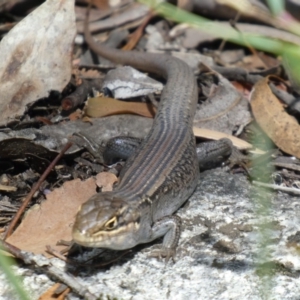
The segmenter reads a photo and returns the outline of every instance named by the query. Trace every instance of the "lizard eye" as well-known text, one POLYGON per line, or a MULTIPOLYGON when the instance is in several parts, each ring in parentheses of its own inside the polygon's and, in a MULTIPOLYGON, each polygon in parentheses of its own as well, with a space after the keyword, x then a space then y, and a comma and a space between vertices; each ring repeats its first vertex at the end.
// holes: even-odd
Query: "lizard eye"
POLYGON ((105 228, 106 230, 110 230, 114 229, 117 225, 117 217, 114 217, 108 221, 107 223, 106 221, 105 228))

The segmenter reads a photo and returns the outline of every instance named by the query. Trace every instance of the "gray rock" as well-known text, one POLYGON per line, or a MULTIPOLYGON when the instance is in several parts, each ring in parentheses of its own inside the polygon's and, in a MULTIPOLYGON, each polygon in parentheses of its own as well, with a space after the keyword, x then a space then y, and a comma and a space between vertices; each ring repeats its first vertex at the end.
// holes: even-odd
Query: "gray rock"
MULTIPOLYGON (((79 280, 92 293, 96 295, 108 295, 117 299, 238 299, 247 299, 251 300, 260 299, 299 299, 300 291, 299 279, 300 269, 299 242, 300 221, 299 198, 280 193, 262 192, 254 189, 242 174, 231 174, 219 169, 202 173, 197 189, 194 194, 178 212, 183 220, 183 229, 177 253, 176 262, 167 264, 154 258, 150 258, 147 250, 151 250, 152 245, 144 245, 133 250, 133 253, 120 260, 107 269, 88 268, 77 275, 79 280), (270 207, 261 210, 263 204, 257 200, 262 197, 264 201, 269 198, 270 207)), ((31 299, 36 299, 50 284, 44 275, 33 273, 19 269, 28 290, 32 290, 31 299)), ((7 285, 0 274, 0 299, 14 299, 8 297, 7 285)), ((70 294, 68 299, 80 299, 74 294, 70 294)))

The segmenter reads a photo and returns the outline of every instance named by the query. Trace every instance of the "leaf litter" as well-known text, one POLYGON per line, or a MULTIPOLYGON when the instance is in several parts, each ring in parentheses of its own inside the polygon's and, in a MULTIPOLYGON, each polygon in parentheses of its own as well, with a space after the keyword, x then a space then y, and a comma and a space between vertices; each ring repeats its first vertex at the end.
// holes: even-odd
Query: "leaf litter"
POLYGON ((26 106, 41 98, 48 96, 51 90, 55 90, 61 92, 70 80, 72 67, 71 62, 73 47, 73 41, 76 33, 75 26, 74 1, 64 0, 48 0, 17 24, 2 40, 0 44, 0 51, 2 58, 0 61, 0 76, 1 80, 0 91, 1 96, 0 103, 0 124, 5 124, 11 120, 20 116, 26 111, 26 106))

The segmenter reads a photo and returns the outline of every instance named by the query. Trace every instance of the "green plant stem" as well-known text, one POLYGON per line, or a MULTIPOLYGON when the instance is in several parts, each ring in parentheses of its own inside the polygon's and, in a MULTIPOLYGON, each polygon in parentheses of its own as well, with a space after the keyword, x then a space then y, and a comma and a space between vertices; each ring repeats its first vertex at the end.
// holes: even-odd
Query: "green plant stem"
POLYGON ((153 9, 159 14, 165 17, 178 23, 185 23, 198 28, 215 36, 245 46, 249 44, 257 49, 269 52, 280 55, 283 53, 286 47, 294 47, 298 49, 298 47, 292 44, 287 43, 282 41, 269 38, 258 34, 240 33, 232 27, 222 25, 217 22, 211 21, 203 17, 188 12, 176 7, 171 4, 167 3, 161 3, 156 0, 139 0, 139 2, 149 6, 153 9))
POLYGON ((13 272, 10 266, 13 265, 13 261, 10 257, 4 256, 4 255, 0 253, 0 262, 1 270, 6 276, 8 281, 18 296, 19 299, 24 300, 30 300, 30 299, 27 295, 21 283, 21 281, 13 272))

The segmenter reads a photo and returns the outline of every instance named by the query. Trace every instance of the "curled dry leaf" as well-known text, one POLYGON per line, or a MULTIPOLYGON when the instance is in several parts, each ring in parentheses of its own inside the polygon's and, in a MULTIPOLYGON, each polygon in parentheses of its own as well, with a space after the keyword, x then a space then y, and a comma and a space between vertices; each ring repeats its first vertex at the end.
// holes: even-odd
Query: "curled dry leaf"
POLYGON ((270 77, 267 77, 257 82, 253 88, 251 95, 251 107, 256 120, 261 127, 278 147, 285 152, 300 158, 300 127, 296 119, 285 111, 284 107, 272 92, 268 84, 270 77))
POLYGON ((101 117, 118 114, 135 114, 151 118, 154 117, 156 111, 155 107, 151 104, 147 103, 131 102, 120 101, 112 98, 106 97, 97 97, 95 98, 91 98, 89 99, 85 108, 85 114, 90 117, 101 117))
POLYGON ((43 97, 47 97, 51 90, 61 91, 69 81, 71 74, 71 61, 73 45, 73 41, 76 33, 75 23, 74 0, 48 0, 25 18, 8 33, 2 40, 0 44, 0 51, 1 55, 0 66, 0 92, 1 96, 0 103, 0 124, 5 123, 11 119, 24 113, 26 106, 36 100, 43 97))

